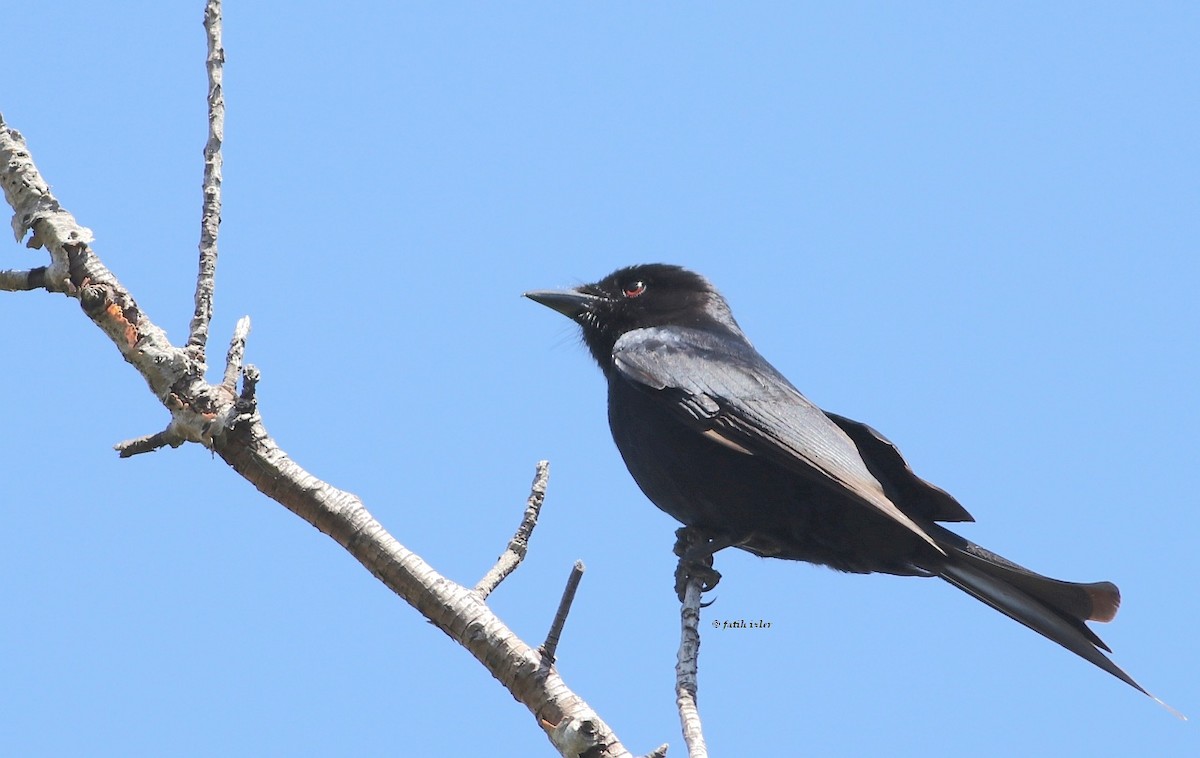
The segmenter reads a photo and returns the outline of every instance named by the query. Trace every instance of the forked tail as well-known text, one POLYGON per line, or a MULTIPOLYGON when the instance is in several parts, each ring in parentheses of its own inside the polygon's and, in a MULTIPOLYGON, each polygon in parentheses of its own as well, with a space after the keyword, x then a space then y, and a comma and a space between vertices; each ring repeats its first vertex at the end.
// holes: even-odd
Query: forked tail
POLYGON ((947 552, 947 560, 935 570, 939 576, 951 584, 1060 645, 1150 697, 1179 718, 1186 718, 1150 693, 1105 655, 1111 649, 1084 623, 1089 620, 1108 621, 1115 617, 1120 601, 1118 588, 1110 582, 1074 583, 1052 579, 1030 571, 939 527, 930 531, 947 552))

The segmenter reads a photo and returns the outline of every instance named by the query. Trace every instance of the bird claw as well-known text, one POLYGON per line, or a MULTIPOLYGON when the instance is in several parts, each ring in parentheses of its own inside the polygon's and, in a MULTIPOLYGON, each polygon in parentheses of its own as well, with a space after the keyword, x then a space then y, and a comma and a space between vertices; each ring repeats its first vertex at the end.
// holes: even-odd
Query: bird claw
POLYGON ((699 581, 701 592, 707 592, 715 588, 721 578, 721 574, 710 566, 681 560, 677 567, 675 575, 675 589, 679 600, 683 603, 686 587, 689 581, 694 579, 699 581))
POLYGON ((680 558, 675 573, 675 591, 682 603, 687 584, 691 580, 699 580, 701 593, 714 589, 720 581, 721 574, 713 568, 713 553, 726 546, 723 541, 712 537, 693 527, 683 527, 676 531, 677 540, 674 547, 674 554, 680 558))

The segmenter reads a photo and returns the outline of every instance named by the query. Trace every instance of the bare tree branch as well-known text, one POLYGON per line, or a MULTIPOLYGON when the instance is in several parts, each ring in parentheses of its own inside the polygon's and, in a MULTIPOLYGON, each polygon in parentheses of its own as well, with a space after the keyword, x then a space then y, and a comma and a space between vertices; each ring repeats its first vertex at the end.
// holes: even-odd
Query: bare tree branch
POLYGON ((204 152, 205 165, 203 183, 203 195, 198 274, 195 295, 195 308, 186 348, 197 363, 204 364, 209 325, 212 316, 216 266, 218 254, 217 241, 221 219, 222 147, 224 127, 223 68, 225 54, 222 42, 222 21, 221 0, 207 0, 204 21, 208 44, 206 63, 208 75, 208 137, 204 152))
POLYGON ((527 553, 529 540, 536 525, 545 496, 549 472, 549 462, 544 460, 538 462, 533 483, 522 520, 504 553, 498 558, 497 562, 477 584, 474 589, 485 600, 503 580, 516 569, 527 553))
MULTIPOLYGON (((489 609, 480 593, 447 579, 391 536, 354 495, 323 482, 293 462, 271 438, 261 420, 253 392, 258 373, 251 365, 243 370, 244 382, 240 396, 226 383, 240 361, 249 320, 242 319, 232 341, 225 381, 215 386, 204 382, 202 365, 187 349, 174 346, 91 249, 92 234, 59 206, 33 162, 22 136, 0 119, 0 185, 15 214, 13 226, 19 240, 31 231, 30 247, 45 247, 52 262, 46 270, 45 288, 79 300, 83 311, 110 339, 124 358, 138 370, 173 417, 166 431, 127 443, 122 452, 148 450, 186 440, 208 446, 258 489, 331 537, 388 587, 478 659, 532 714, 561 755, 605 758, 631 755, 601 718, 565 684, 552 664, 518 637, 489 609)), ((522 554, 532 526, 523 521, 512 552, 522 554)), ((530 509, 540 508, 545 482, 531 496, 530 509)))
MULTIPOLYGON (((207 446, 255 487, 335 540, 383 583, 469 652, 532 713, 556 749, 564 756, 623 757, 631 755, 603 720, 563 682, 554 666, 554 650, 583 567, 577 563, 543 651, 533 648, 517 637, 486 605, 485 597, 521 563, 545 496, 549 464, 540 461, 523 519, 503 556, 473 590, 447 579, 392 537, 355 496, 316 478, 290 459, 269 435, 263 423, 255 393, 259 372, 243 362, 250 319, 240 319, 232 337, 221 384, 205 382, 205 354, 212 309, 219 224, 223 119, 221 17, 219 0, 208 0, 204 22, 208 34, 209 138, 205 152, 204 200, 195 310, 187 343, 181 348, 172 344, 92 250, 93 235, 60 206, 34 164, 23 137, 0 118, 0 185, 14 210, 13 229, 18 241, 31 231, 27 247, 46 249, 50 265, 25 271, 0 271, 0 288, 14 290, 44 288, 77 299, 86 315, 105 333, 172 415, 166 430, 117 445, 122 457, 193 441, 207 446), (237 390, 237 375, 244 377, 240 395, 237 390)), ((651 754, 664 755, 665 745, 651 754)))

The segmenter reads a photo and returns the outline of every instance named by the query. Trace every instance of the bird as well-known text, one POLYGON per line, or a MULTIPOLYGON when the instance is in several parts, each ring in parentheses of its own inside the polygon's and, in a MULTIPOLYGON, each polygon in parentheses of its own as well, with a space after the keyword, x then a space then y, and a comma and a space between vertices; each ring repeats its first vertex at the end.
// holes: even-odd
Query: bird
POLYGON ((681 266, 657 263, 624 267, 595 282, 568 289, 529 291, 524 296, 573 320, 606 380, 608 417, 612 437, 631 476, 650 501, 683 525, 675 551, 708 591, 720 577, 710 567, 713 553, 730 546, 760 556, 820 564, 845 573, 937 577, 1037 632, 1182 716, 1150 693, 1106 655, 1112 651, 1085 623, 1112 621, 1120 604, 1120 591, 1112 582, 1075 583, 1042 576, 983 548, 942 526, 940 522, 972 522, 974 517, 950 494, 918 476, 891 441, 867 424, 818 408, 757 352, 735 320, 727 301, 706 278, 681 266))

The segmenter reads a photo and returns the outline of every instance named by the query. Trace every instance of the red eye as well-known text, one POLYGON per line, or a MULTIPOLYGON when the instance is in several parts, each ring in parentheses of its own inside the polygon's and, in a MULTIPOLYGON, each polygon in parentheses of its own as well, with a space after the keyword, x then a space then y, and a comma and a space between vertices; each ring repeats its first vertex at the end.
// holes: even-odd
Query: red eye
POLYGON ((635 298, 643 294, 646 290, 646 286, 644 282, 639 280, 629 284, 623 288, 623 293, 626 298, 635 298))

